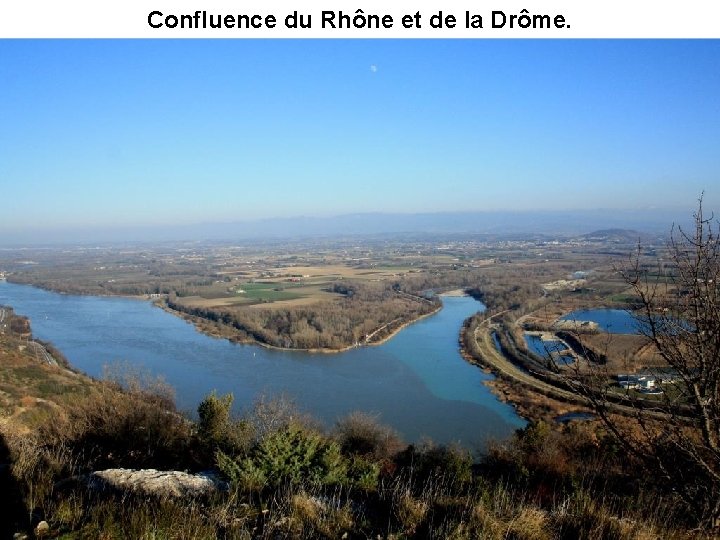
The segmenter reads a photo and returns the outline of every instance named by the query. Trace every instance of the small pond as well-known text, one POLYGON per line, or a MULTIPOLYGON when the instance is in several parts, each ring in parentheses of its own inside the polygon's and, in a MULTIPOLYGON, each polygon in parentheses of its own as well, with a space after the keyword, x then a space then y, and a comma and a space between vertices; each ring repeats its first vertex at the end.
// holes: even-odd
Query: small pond
POLYGON ((604 308, 602 309, 576 310, 561 317, 561 320, 580 321, 589 321, 597 323, 600 330, 610 333, 617 334, 633 334, 638 333, 639 325, 637 320, 630 311, 619 309, 610 309, 604 308))
POLYGON ((527 346, 530 351, 543 358, 550 356, 557 365, 568 365, 574 363, 574 357, 569 354, 558 354, 568 349, 567 345, 563 342, 559 340, 543 340, 540 335, 524 333, 524 337, 527 346))

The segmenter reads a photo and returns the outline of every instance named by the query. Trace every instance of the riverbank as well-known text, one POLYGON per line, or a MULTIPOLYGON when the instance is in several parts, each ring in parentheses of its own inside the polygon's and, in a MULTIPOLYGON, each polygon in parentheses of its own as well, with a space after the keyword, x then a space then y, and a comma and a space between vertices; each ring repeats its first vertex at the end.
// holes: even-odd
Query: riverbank
POLYGON ((453 297, 458 297, 469 296, 466 291, 465 289, 459 288, 460 289, 455 289, 443 292, 438 294, 438 296, 453 297))
POLYGON ((64 410, 68 406, 91 395, 97 390, 99 383, 70 364, 60 351, 51 344, 40 340, 33 336, 29 320, 22 316, 15 316, 12 306, 1 306, 0 311, 0 356, 2 360, 2 381, 0 385, 0 427, 7 432, 20 435, 32 433, 44 422, 54 414, 64 410), (18 320, 24 323, 21 331, 17 332, 17 325, 12 323, 18 320))
POLYGON ((14 279, 11 275, 0 281, 4 281, 11 284, 35 287, 42 290, 62 295, 72 296, 87 297, 114 298, 120 298, 143 301, 153 300, 157 298, 150 294, 137 294, 137 295, 102 292, 97 292, 78 290, 66 290, 62 288, 49 285, 41 282, 27 281, 14 279))

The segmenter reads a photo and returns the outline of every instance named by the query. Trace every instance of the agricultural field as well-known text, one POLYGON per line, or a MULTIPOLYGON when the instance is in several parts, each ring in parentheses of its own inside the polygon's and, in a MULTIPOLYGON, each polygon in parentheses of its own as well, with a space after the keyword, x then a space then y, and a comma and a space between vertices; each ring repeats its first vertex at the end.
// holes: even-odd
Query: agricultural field
POLYGON ((312 266, 295 266, 291 265, 279 266, 253 271, 223 271, 223 280, 215 280, 211 284, 191 286, 188 294, 179 294, 176 301, 181 304, 190 308, 235 307, 269 307, 266 305, 302 307, 315 305, 319 303, 336 300, 343 296, 333 288, 342 283, 382 282, 399 278, 412 269, 408 266, 366 268, 342 264, 329 264, 312 266))

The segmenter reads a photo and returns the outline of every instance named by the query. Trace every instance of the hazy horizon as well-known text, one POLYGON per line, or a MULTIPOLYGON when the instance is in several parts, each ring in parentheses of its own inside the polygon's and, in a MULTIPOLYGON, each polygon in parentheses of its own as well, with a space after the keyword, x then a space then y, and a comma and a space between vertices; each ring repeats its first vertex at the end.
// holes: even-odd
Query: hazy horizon
POLYGON ((209 222, 184 225, 127 226, 86 228, 59 228, 49 231, 44 229, 35 231, 29 229, 13 231, 0 240, 0 247, 8 247, 97 243, 237 241, 254 241, 324 237, 329 238, 388 235, 434 235, 447 237, 460 235, 531 236, 536 235, 565 237, 585 234, 604 229, 624 229, 652 235, 667 235, 673 225, 689 226, 692 209, 646 209, 641 211, 625 211, 589 210, 585 211, 455 212, 421 213, 386 213, 376 212, 349 214, 327 217, 299 216, 228 222, 209 222))
MULTIPOLYGON (((139 236, 218 236, 227 223, 239 234, 258 235, 257 224, 266 224, 272 237, 276 227, 308 225, 311 231, 325 226, 350 227, 352 215, 379 215, 378 224, 355 220, 357 230, 454 230, 450 222, 410 217, 451 214, 558 214, 538 223, 519 223, 530 231, 545 227, 549 233, 616 226, 642 229, 642 215, 653 230, 690 216, 703 190, 708 209, 720 208, 720 107, 720 42, 697 40, 269 40, 0 40, 0 194, 5 202, 0 217, 0 244, 139 236), (591 218, 597 226, 572 222, 591 218)), ((457 231, 483 230, 516 224, 501 217, 497 223, 459 223, 457 231)))

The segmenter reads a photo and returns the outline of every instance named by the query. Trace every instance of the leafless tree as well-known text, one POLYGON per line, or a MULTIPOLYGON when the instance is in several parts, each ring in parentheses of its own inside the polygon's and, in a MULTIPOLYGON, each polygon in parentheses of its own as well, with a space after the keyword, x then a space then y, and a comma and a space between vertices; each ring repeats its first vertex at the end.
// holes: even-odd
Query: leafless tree
POLYGON ((573 381, 623 447, 646 464, 653 477, 665 482, 685 501, 702 526, 717 526, 720 522, 720 285, 720 224, 704 214, 701 196, 691 231, 673 226, 665 260, 649 264, 640 247, 622 274, 639 300, 637 314, 639 331, 653 346, 667 367, 648 371, 663 388, 661 395, 649 396, 630 391, 624 396, 609 384, 609 374, 600 366, 587 366, 574 372, 573 381), (618 403, 624 401, 624 415, 619 415, 618 403))

